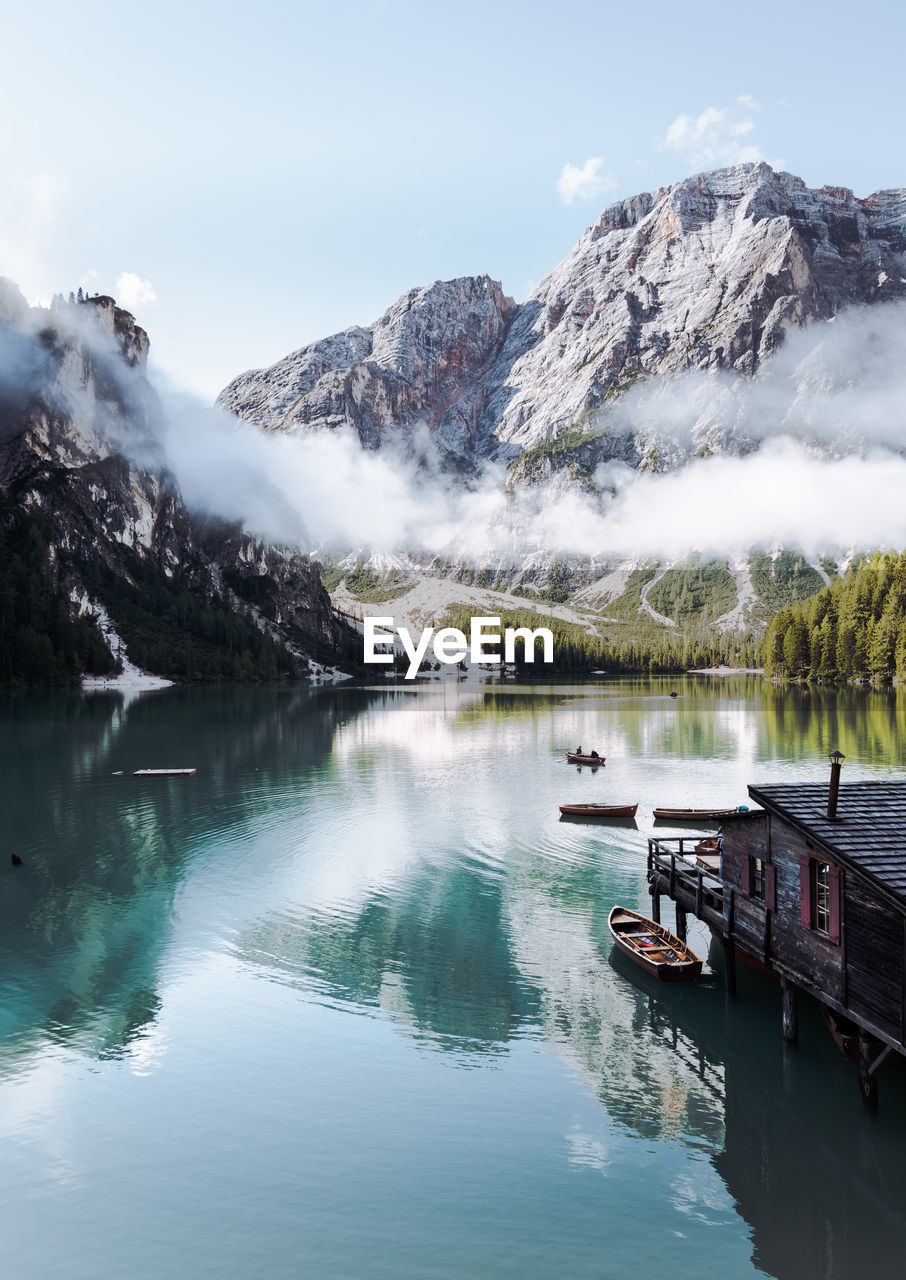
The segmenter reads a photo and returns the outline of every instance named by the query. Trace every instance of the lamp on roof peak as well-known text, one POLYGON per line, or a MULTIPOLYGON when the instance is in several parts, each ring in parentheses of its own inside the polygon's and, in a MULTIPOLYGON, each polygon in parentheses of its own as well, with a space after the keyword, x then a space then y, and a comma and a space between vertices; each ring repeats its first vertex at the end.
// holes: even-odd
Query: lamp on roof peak
POLYGON ((827 818, 831 820, 837 819, 837 809, 839 790, 841 767, 842 762, 845 758, 844 754, 837 749, 829 753, 831 764, 831 773, 828 797, 827 818))

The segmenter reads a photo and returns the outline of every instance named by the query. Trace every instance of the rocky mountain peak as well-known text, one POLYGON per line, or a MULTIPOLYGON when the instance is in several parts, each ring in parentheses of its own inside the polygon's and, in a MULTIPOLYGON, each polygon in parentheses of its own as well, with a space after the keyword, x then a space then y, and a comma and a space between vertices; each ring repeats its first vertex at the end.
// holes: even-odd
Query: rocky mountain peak
MULTIPOLYGON (((164 461, 160 438, 163 410, 144 372, 150 342, 145 331, 108 296, 68 302, 58 296, 51 308, 30 308, 15 287, 0 280, 0 451, 0 513, 11 529, 34 516, 37 533, 46 543, 49 577, 42 590, 55 592, 60 612, 102 616, 125 628, 126 642, 148 650, 132 661, 161 671, 175 661, 164 623, 156 615, 177 600, 190 598, 245 636, 248 653, 264 652, 273 640, 286 647, 286 667, 301 675, 307 668, 302 652, 352 653, 354 637, 333 614, 316 566, 295 550, 267 546, 237 525, 189 511, 164 461), (159 643, 147 648, 148 628, 157 629, 159 643)), ((201 672, 239 671, 229 646, 225 657, 203 627, 194 637, 201 672)), ((243 668, 243 678, 256 676, 250 657, 243 668)), ((196 678, 187 656, 185 678, 196 678)))
POLYGON ((147 364, 150 342, 147 332, 139 326, 131 313, 119 307, 113 297, 102 295, 85 298, 80 305, 93 315, 99 331, 107 334, 116 342, 127 365, 144 369, 147 364))
POLYGON ((752 162, 709 172, 609 205, 563 261, 517 306, 486 276, 443 282, 408 292, 374 325, 313 344, 269 368, 240 376, 219 397, 222 405, 268 429, 352 426, 366 445, 375 448, 395 433, 424 422, 440 445, 467 460, 493 455, 508 459, 587 421, 640 377, 716 368, 752 376, 792 329, 835 315, 846 307, 906 297, 906 190, 884 191, 859 199, 845 187, 808 188, 801 178, 752 162))
POLYGON ((396 302, 373 327, 370 363, 401 376, 414 379, 426 393, 430 388, 441 389, 449 379, 463 375, 479 375, 485 368, 489 354, 494 354, 505 334, 516 304, 504 295, 500 284, 485 276, 435 282, 429 286, 411 290, 396 302))
POLYGON ((377 447, 396 431, 423 425, 435 431, 443 415, 480 381, 498 355, 518 305, 504 295, 500 284, 484 276, 441 281, 408 291, 371 326, 354 328, 296 351, 271 368, 242 374, 220 394, 219 404, 267 429, 281 428, 290 431, 312 427, 352 426, 367 447, 377 447))

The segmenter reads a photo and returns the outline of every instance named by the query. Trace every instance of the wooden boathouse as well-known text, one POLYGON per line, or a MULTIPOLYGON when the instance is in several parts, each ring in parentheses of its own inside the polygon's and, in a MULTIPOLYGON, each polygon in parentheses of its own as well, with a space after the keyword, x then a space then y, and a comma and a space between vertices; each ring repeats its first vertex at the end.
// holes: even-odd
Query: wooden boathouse
POLYGON ((783 994, 783 1034, 789 1042, 798 1038, 797 993, 803 990, 821 1002, 829 1015, 851 1030, 857 1047, 860 1085, 867 1105, 877 1103, 876 1071, 891 1052, 906 1053, 906 782, 840 782, 842 754, 834 752, 829 783, 752 785, 747 791, 760 808, 724 819, 719 867, 696 855, 697 837, 649 839, 648 878, 655 920, 660 918, 660 896, 669 896, 676 904, 677 932, 684 938, 688 912, 705 922, 724 947, 727 990, 736 991, 736 956, 779 978, 783 994))

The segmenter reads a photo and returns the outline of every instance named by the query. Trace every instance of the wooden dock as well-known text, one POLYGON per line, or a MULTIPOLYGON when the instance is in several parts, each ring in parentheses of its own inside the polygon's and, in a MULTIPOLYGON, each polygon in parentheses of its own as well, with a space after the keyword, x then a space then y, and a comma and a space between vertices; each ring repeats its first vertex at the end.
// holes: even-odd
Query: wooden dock
POLYGON ((737 952, 741 961, 778 979, 782 991, 782 1037, 792 1045, 798 1038, 797 994, 806 993, 858 1029, 859 1084, 867 1106, 877 1106, 877 1071, 890 1056, 906 1054, 906 783, 859 783, 840 787, 837 759, 830 789, 820 784, 749 787, 750 795, 764 808, 744 821, 724 818, 720 858, 701 853, 702 835, 653 837, 648 840, 647 875, 653 919, 660 922, 663 895, 675 903, 677 936, 685 941, 689 913, 704 922, 724 950, 726 991, 735 994, 737 952))
POLYGON ((133 772, 133 777, 159 777, 182 776, 188 776, 196 774, 196 768, 159 768, 157 769, 141 769, 133 772))

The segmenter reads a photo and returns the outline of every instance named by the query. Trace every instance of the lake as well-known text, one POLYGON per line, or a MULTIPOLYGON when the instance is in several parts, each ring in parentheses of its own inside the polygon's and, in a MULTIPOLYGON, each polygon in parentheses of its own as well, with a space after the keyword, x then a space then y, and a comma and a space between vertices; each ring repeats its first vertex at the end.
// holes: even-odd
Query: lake
POLYGON ((843 779, 905 778, 906 694, 899 692, 781 690, 752 677, 690 677, 536 686, 451 682, 309 689, 170 689, 143 694, 7 693, 0 702, 6 845, 0 860, 0 1220, 4 1274, 22 1279, 115 1280, 168 1276, 233 1278, 628 1277, 665 1271, 684 1277, 863 1277, 872 1264, 898 1268, 906 1232, 906 1068, 882 1070, 878 1115, 863 1112, 854 1066, 840 1059, 811 1001, 800 1001, 800 1044, 783 1045, 779 988, 741 967, 736 998, 725 995, 719 957, 702 925, 690 920, 689 944, 709 962, 699 983, 660 989, 612 957, 606 916, 615 901, 648 912, 644 862, 654 806, 746 804, 748 783, 826 778, 830 749, 846 753, 843 779), (560 821, 559 802, 639 803, 635 823, 592 825, 560 821), (608 757, 596 772, 567 765, 563 751, 581 744, 608 757), (192 778, 136 779, 135 768, 190 766, 192 778))

